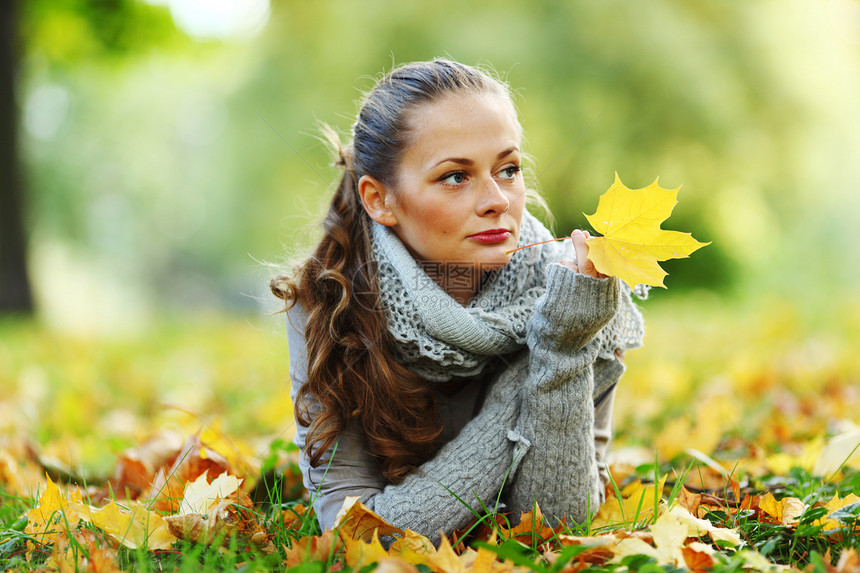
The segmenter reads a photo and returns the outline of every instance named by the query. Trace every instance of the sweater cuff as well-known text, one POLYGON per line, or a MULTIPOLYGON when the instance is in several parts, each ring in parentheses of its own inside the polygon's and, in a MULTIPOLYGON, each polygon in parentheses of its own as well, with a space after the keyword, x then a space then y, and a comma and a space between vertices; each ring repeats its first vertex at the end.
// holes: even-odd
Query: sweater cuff
POLYGON ((584 335, 593 335, 609 321, 619 309, 619 290, 618 279, 611 277, 597 279, 574 271, 560 264, 552 264, 547 267, 547 287, 541 310, 544 318, 559 327, 569 327, 573 325, 584 335))

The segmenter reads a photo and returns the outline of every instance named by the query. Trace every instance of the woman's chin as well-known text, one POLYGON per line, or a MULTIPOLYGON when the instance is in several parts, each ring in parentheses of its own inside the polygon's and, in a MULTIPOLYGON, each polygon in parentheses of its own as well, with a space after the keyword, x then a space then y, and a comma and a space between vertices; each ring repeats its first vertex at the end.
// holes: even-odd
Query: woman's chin
POLYGON ((504 268, 510 261, 510 257, 506 255, 502 254, 502 256, 483 259, 477 263, 477 267, 482 271, 492 271, 504 268))

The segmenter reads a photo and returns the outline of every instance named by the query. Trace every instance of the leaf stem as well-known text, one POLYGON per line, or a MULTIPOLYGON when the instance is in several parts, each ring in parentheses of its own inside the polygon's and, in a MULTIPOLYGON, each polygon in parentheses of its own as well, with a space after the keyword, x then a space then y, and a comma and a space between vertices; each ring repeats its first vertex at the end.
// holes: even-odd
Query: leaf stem
POLYGON ((556 238, 544 241, 542 241, 526 245, 508 251, 504 254, 508 255, 515 252, 519 250, 538 245, 555 241, 561 241, 570 239, 570 237, 562 237, 560 238, 556 238))

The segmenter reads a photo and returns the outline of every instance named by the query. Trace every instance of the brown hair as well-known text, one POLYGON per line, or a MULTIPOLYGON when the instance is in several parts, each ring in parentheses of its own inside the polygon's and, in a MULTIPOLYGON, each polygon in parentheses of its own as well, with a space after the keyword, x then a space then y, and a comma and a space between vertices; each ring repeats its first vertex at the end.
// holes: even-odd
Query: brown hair
POLYGON ((478 69, 448 60, 439 59, 400 66, 381 79, 364 99, 352 131, 353 141, 342 147, 331 129, 327 135, 336 147, 344 173, 323 221, 324 235, 311 256, 294 270, 293 276, 275 276, 270 285, 273 293, 287 303, 287 309, 299 302, 309 314, 305 335, 308 358, 308 382, 299 389, 294 405, 297 422, 308 427, 305 451, 314 467, 320 464, 340 433, 353 421, 359 424, 371 452, 379 462, 381 475, 389 482, 398 482, 437 452, 440 429, 435 398, 424 380, 393 360, 390 348, 393 342, 380 307, 374 263, 369 240, 370 219, 362 205, 356 183, 365 174, 396 189, 396 173, 409 139, 408 111, 455 93, 495 93, 509 98, 506 86, 478 69), (308 408, 315 398, 323 408, 308 408))

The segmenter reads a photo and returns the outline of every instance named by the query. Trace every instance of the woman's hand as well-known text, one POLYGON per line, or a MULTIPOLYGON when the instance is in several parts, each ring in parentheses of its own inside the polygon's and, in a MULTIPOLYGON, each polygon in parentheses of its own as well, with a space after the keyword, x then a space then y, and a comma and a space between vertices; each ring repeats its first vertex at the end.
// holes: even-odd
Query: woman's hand
POLYGON ((588 232, 576 229, 572 232, 571 236, 576 256, 576 262, 569 259, 564 259, 559 263, 574 271, 595 278, 604 278, 608 275, 598 272, 591 261, 587 257, 589 248, 586 241, 590 236, 588 232))

